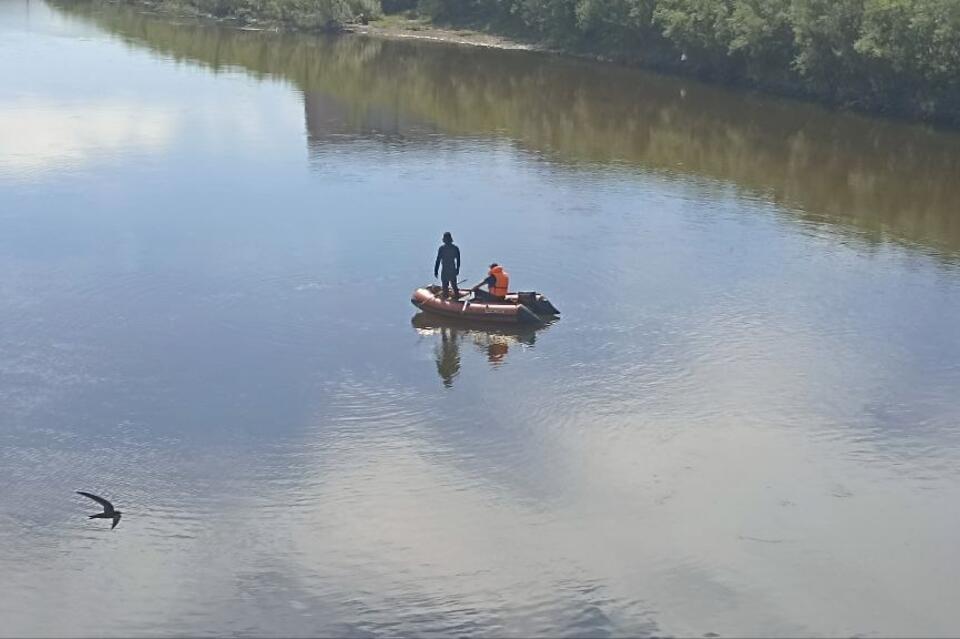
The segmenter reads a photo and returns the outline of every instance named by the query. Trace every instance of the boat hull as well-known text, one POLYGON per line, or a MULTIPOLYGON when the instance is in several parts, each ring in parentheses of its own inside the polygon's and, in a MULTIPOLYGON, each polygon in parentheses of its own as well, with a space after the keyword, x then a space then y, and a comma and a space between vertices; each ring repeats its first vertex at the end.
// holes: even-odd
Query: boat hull
POLYGON ((526 306, 519 303, 495 303, 475 302, 461 299, 455 300, 442 298, 438 287, 423 287, 415 290, 411 298, 413 305, 424 311, 447 317, 498 325, 535 324, 542 324, 543 320, 526 306))

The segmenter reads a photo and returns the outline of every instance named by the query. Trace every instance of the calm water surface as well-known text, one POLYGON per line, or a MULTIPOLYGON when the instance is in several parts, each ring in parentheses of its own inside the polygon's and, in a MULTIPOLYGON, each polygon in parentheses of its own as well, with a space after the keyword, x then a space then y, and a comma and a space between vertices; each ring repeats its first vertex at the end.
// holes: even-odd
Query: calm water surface
POLYGON ((0 635, 546 635, 958 635, 960 507, 960 136, 574 61, 529 54, 344 37, 333 39, 234 31, 173 22, 103 5, 0 1, 0 635), (465 277, 478 281, 491 260, 507 264, 517 288, 543 290, 565 311, 561 321, 532 333, 475 331, 414 315, 408 293, 429 280, 442 231, 451 229, 463 251, 465 277), (96 509, 73 490, 110 496, 126 514, 116 531, 84 517, 96 509))

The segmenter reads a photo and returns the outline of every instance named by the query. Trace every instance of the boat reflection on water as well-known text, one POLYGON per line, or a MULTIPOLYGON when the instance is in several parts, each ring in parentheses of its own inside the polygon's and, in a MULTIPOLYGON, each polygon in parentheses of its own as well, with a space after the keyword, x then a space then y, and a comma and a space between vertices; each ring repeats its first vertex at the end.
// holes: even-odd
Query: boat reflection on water
POLYGON ((472 343, 492 366, 499 366, 504 362, 512 346, 516 349, 524 347, 532 347, 536 342, 537 334, 547 329, 556 320, 552 319, 540 325, 494 325, 473 321, 460 320, 438 316, 430 313, 419 312, 412 318, 411 322, 418 334, 424 337, 432 337, 436 338, 435 351, 437 371, 445 387, 450 388, 461 369, 461 343, 472 343))

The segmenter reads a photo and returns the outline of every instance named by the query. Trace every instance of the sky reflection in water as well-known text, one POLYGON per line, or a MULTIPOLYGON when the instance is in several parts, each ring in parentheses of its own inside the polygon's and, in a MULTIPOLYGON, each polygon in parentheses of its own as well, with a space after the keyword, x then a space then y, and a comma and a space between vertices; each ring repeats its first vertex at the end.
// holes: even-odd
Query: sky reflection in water
POLYGON ((957 497, 960 279, 956 265, 957 136, 689 85, 682 99, 676 81, 547 58, 352 39, 323 40, 182 27, 114 7, 65 8, 8 0, 0 5, 0 394, 0 615, 3 635, 314 634, 646 635, 956 634, 957 497), (562 320, 534 334, 488 333, 415 316, 408 292, 429 279, 441 232, 450 229, 464 252, 464 276, 478 281, 491 260, 507 263, 518 288, 545 290, 564 312, 562 320), (90 522, 78 488, 106 495, 126 513, 116 532, 90 522))

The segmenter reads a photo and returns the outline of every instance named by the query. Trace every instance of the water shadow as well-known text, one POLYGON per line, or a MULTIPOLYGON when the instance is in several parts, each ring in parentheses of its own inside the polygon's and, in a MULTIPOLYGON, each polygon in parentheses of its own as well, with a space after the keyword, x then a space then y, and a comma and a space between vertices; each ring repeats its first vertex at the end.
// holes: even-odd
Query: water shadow
POLYGON ((424 337, 436 339, 435 352, 437 371, 445 387, 451 388, 461 369, 461 345, 465 343, 472 344, 480 354, 486 357, 488 364, 494 367, 503 365, 512 347, 515 351, 522 348, 534 346, 539 333, 548 329, 556 320, 552 319, 541 325, 493 326, 480 322, 447 318, 424 312, 420 312, 413 316, 411 323, 418 334, 424 337))

